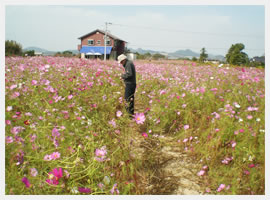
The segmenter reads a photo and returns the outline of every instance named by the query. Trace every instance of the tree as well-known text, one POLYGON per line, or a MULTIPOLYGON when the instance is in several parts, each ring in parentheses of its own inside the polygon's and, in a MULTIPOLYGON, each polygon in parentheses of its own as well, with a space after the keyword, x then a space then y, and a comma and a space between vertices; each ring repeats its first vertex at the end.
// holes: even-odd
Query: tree
POLYGON ((193 62, 197 61, 197 58, 196 57, 192 57, 192 61, 195 61, 193 62))
POLYGON ((21 56, 22 54, 22 45, 18 43, 17 42, 12 40, 10 41, 11 40, 6 40, 5 43, 5 55, 8 56, 16 55, 21 56))
POLYGON ((206 51, 204 47, 203 49, 202 47, 200 56, 199 61, 202 62, 203 62, 207 59, 208 55, 207 53, 206 55, 206 51))
POLYGON ((30 51, 26 51, 23 53, 28 55, 26 56, 35 56, 35 51, 33 50, 28 50, 30 51))
POLYGON ((245 48, 244 44, 240 43, 235 43, 237 44, 233 44, 228 51, 228 53, 226 55, 226 60, 229 64, 238 65, 244 64, 248 64, 249 60, 248 55, 244 52, 241 51, 245 48))
POLYGON ((167 56, 157 53, 153 55, 153 59, 156 60, 161 59, 165 59, 166 57, 167 56))

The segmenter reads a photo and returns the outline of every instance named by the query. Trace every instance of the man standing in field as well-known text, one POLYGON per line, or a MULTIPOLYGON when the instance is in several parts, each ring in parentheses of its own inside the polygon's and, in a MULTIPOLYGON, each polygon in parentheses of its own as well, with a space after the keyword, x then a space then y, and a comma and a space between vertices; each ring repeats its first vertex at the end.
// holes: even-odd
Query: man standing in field
POLYGON ((135 67, 132 61, 128 60, 126 56, 123 54, 122 54, 118 56, 118 63, 121 63, 125 69, 125 73, 121 75, 121 78, 124 80, 125 84, 125 99, 127 104, 126 107, 127 112, 131 115, 130 118, 133 114, 134 116, 134 95, 136 88, 136 74, 135 67))

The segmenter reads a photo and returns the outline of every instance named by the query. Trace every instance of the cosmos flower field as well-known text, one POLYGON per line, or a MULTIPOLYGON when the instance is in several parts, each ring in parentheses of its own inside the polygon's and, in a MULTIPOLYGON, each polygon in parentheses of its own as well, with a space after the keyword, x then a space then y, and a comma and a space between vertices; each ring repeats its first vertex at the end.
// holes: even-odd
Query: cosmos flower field
POLYGON ((115 61, 85 60, 74 58, 48 57, 6 57, 5 70, 5 188, 6 194, 87 194, 98 195, 141 194, 139 188, 140 183, 139 170, 143 169, 143 163, 132 151, 132 136, 138 133, 143 140, 162 137, 172 137, 187 155, 200 162, 202 167, 197 174, 201 179, 206 194, 265 194, 265 73, 263 69, 232 66, 217 66, 186 61, 135 61, 137 76, 137 89, 135 95, 135 118, 130 120, 125 110, 124 84, 120 77, 125 69, 115 61), (140 131, 136 133, 131 126, 137 126, 140 131))

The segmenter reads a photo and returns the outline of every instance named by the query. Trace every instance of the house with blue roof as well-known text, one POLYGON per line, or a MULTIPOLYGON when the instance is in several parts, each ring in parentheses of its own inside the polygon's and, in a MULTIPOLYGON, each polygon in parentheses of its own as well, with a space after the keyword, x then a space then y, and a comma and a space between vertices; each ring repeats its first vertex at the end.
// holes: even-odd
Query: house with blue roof
POLYGON ((81 54, 81 58, 98 58, 103 59, 104 57, 105 51, 106 53, 106 59, 112 59, 116 60, 119 55, 123 53, 124 53, 126 44, 127 42, 109 33, 106 34, 107 35, 106 44, 106 52, 105 50, 105 31, 104 31, 97 29, 93 31, 78 38, 78 39, 82 40, 80 45, 78 45, 78 50, 81 54))

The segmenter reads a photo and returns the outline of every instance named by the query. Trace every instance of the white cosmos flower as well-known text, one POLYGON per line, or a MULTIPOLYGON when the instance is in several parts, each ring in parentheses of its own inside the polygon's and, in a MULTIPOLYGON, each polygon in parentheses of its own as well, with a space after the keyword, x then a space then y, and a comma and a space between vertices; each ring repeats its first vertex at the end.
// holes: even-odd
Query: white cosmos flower
POLYGON ((235 104, 236 109, 237 108, 238 108, 242 107, 238 104, 235 104))
POLYGON ((244 120, 241 118, 239 118, 239 122, 242 122, 244 120))
POLYGON ((257 123, 258 122, 262 120, 259 118, 256 119, 257 123))

